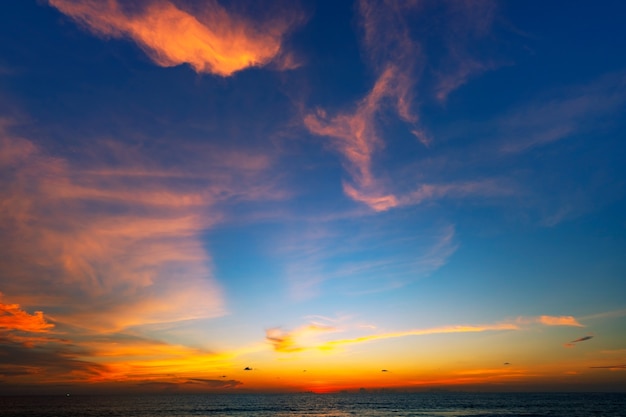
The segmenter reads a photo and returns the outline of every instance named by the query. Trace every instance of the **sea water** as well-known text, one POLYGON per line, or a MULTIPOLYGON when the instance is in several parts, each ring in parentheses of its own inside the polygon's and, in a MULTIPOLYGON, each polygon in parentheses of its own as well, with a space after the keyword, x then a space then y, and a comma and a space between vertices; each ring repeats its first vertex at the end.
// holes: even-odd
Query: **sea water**
POLYGON ((55 416, 82 417, 170 417, 213 416, 262 417, 266 416, 289 417, 308 416, 340 417, 349 416, 378 417, 386 416, 403 417, 413 416, 434 417, 524 416, 529 417, 557 416, 562 417, 588 417, 593 416, 616 417, 626 417, 626 393, 418 393, 403 394, 398 393, 357 393, 351 394, 290 394, 270 395, 240 394, 218 395, 211 394, 179 395, 103 396, 0 396, 0 417, 51 417, 55 416))

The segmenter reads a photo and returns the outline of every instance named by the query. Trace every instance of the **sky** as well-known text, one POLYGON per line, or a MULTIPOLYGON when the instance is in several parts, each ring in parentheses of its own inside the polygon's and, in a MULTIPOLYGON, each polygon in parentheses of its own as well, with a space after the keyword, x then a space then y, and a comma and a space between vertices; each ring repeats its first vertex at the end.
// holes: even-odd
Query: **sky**
POLYGON ((8 0, 0 8, 0 394, 328 392, 368 390, 559 391, 626 391, 626 48, 625 3, 621 1, 422 1, 86 0, 8 0))

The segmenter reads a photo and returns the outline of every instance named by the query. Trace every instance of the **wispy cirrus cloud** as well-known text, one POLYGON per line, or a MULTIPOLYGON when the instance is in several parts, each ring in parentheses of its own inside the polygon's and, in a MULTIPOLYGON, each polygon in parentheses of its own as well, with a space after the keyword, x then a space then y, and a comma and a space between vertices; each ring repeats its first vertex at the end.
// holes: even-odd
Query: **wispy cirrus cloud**
POLYGON ((119 142, 96 142, 77 159, 52 156, 33 141, 13 135, 7 127, 0 132, 0 169, 3 174, 0 189, 5 197, 0 205, 1 249, 10 256, 0 266, 2 291, 13 301, 47 311, 56 321, 109 331, 136 325, 220 316, 225 312, 220 287, 213 277, 210 255, 201 241, 201 234, 223 217, 216 205, 230 200, 272 198, 268 183, 258 176, 269 166, 264 156, 248 156, 240 152, 213 152, 208 155, 186 152, 182 146, 168 156, 176 159, 176 153, 184 153, 188 162, 185 170, 164 168, 159 156, 151 152, 138 152, 119 142), (204 164, 213 157, 217 162, 208 170, 204 164))
POLYGON ((620 365, 616 365, 596 366, 592 366, 589 368, 596 369, 602 369, 619 370, 626 369, 626 364, 618 364, 620 365))
POLYGON ((215 389, 218 388, 224 389, 225 388, 234 388, 243 384, 241 381, 235 380, 206 379, 196 378, 192 378, 187 381, 188 384, 200 384, 200 385, 215 389))
POLYGON ((325 112, 320 110, 315 114, 310 114, 304 117, 304 125, 314 134, 333 138, 331 144, 344 158, 344 165, 351 178, 351 183, 343 181, 344 192, 353 199, 367 204, 376 211, 384 211, 398 204, 395 196, 386 193, 380 181, 373 174, 372 160, 375 152, 384 145, 384 141, 380 138, 376 128, 376 118, 383 100, 391 97, 399 100, 399 95, 406 89, 397 82, 397 68, 390 66, 380 76, 371 92, 360 102, 354 114, 342 114, 329 118, 325 112))
POLYGON ((277 254, 285 264, 285 272, 290 294, 296 300, 308 299, 318 296, 322 290, 353 295, 386 291, 399 288, 429 275, 445 264, 458 248, 454 225, 449 224, 436 227, 414 228, 395 230, 392 238, 387 234, 392 226, 387 221, 367 218, 369 226, 366 230, 354 232, 361 229, 360 223, 348 225, 345 221, 340 224, 316 225, 308 230, 301 230, 295 235, 288 238, 277 247, 277 254))
MULTIPOLYGON (((492 331, 517 331, 527 329, 534 325, 552 326, 556 325, 571 326, 581 326, 574 320, 564 320, 564 317, 541 316, 537 317, 518 317, 514 319, 505 320, 497 323, 474 325, 451 325, 419 329, 413 329, 402 331, 378 332, 350 338, 336 339, 329 339, 324 335, 331 331, 336 333, 347 329, 329 328, 321 328, 305 326, 290 332, 279 329, 271 329, 266 332, 266 339, 273 347, 275 351, 283 353, 293 353, 308 350, 316 350, 327 351, 350 345, 373 342, 390 339, 441 334, 468 333, 476 333, 492 331)), ((580 341, 588 339, 584 338, 580 341)))
POLYGON ((278 61, 275 68, 288 69, 296 66, 292 58, 282 47, 283 38, 290 29, 304 20, 300 11, 283 9, 274 11, 279 12, 261 22, 230 12, 215 0, 204 1, 200 4, 173 2, 165 0, 144 0, 130 4, 113 0, 108 1, 88 0, 49 0, 50 4, 98 36, 131 39, 158 65, 166 67, 188 63, 197 73, 210 73, 222 76, 229 76, 236 72, 250 67, 263 66, 273 61, 278 61))
POLYGON ((148 185, 140 188, 116 179, 87 177, 72 169, 67 161, 46 155, 36 145, 24 139, 13 139, 4 135, 0 152, 23 156, 9 160, 3 158, 2 172, 11 173, 2 186, 3 193, 8 196, 2 205, 2 228, 6 236, 0 243, 14 261, 2 264, 3 279, 2 284, 5 294, 28 305, 48 305, 48 294, 54 294, 55 318, 73 323, 76 314, 81 313, 76 324, 106 328, 119 328, 134 324, 177 320, 220 315, 223 311, 219 287, 212 279, 209 259, 198 239, 198 232, 211 224, 196 213, 203 196, 190 191, 176 191, 148 185))
POLYGON ((514 154, 524 152, 562 140, 575 135, 592 131, 603 125, 608 116, 616 113, 623 109, 626 99, 626 76, 622 73, 606 75, 586 85, 576 87, 565 93, 561 92, 560 97, 533 103, 531 105, 516 109, 503 117, 497 122, 497 129, 500 133, 501 139, 499 151, 504 154, 514 154))
POLYGON ((497 64, 489 60, 482 60, 473 55, 470 44, 478 42, 487 37, 490 32, 496 16, 497 7, 496 3, 490 0, 482 0, 478 1, 453 1, 447 3, 446 20, 446 27, 443 37, 446 53, 439 57, 439 64, 434 72, 436 81, 434 89, 436 99, 444 103, 451 93, 466 83, 472 78, 497 67, 497 64))
MULTIPOLYGON (((11 378, 11 386, 29 393, 28 386, 37 384, 41 388, 54 387, 60 384, 79 385, 86 389, 99 389, 111 384, 118 385, 117 389, 133 390, 137 387, 160 384, 182 391, 231 389, 241 385, 240 381, 229 379, 214 379, 207 377, 226 367, 232 367, 232 359, 236 354, 215 353, 200 349, 177 345, 120 333, 106 334, 73 330, 61 338, 50 336, 43 337, 34 344, 6 338, 0 335, 0 355, 12 359, 8 361, 0 361, 0 386, 4 382, 4 378, 11 378)), ((71 330, 64 326, 59 327, 66 331, 71 330)))
MULTIPOLYGON (((431 144, 432 138, 424 128, 419 125, 419 117, 415 107, 415 92, 423 78, 430 57, 423 43, 417 40, 415 31, 407 22, 406 15, 419 14, 426 6, 418 2, 379 2, 361 0, 358 4, 363 49, 377 76, 374 86, 356 105, 353 111, 340 111, 331 117, 323 110, 319 109, 304 116, 303 124, 313 134, 330 138, 330 147, 340 154, 349 179, 343 181, 343 192, 353 200, 365 204, 375 211, 385 211, 398 206, 419 204, 426 199, 437 198, 443 195, 452 196, 467 194, 473 188, 460 184, 424 184, 412 192, 398 191, 392 180, 381 173, 376 164, 376 156, 384 150, 388 138, 383 137, 380 126, 392 114, 408 126, 408 131, 427 147, 431 144)), ((469 57, 461 40, 472 34, 481 36, 488 32, 494 13, 494 7, 490 1, 476 3, 442 2, 440 13, 452 19, 445 19, 450 25, 444 35, 448 46, 448 54, 437 63, 447 70, 440 73, 435 97, 443 102, 449 93, 463 84, 473 75, 484 70, 488 67, 469 57)))
POLYGON ((583 317, 584 320, 596 320, 613 319, 622 317, 626 317, 626 309, 622 309, 620 310, 615 310, 611 311, 592 314, 583 317))

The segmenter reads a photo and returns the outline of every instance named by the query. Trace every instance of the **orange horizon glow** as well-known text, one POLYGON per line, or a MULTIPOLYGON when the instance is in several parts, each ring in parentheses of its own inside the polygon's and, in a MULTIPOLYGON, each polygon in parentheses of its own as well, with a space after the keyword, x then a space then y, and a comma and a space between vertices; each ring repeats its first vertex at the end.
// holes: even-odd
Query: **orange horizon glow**
POLYGON ((626 384, 626 262, 626 141, 626 55, 622 21, 626 3, 587 8, 574 3, 562 17, 559 4, 538 5, 531 2, 363 0, 336 2, 313 0, 47 0, 5 2, 0 18, 0 88, 0 395, 79 393, 242 393, 466 390, 471 391, 624 391, 626 384))

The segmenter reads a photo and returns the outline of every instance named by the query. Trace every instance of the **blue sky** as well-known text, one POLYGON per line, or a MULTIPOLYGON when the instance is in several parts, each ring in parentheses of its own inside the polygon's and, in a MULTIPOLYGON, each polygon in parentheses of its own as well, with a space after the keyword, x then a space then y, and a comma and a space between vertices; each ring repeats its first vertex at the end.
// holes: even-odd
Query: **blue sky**
POLYGON ((162 0, 120 1, 52 0, 6 2, 0 17, 0 247, 4 253, 0 263, 0 383, 7 392, 64 392, 67 386, 86 392, 161 389, 188 391, 332 391, 365 387, 418 390, 441 386, 485 390, 624 390, 626 345, 626 170, 625 166, 626 48, 622 1, 591 2, 435 1, 278 2, 162 0))

